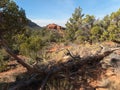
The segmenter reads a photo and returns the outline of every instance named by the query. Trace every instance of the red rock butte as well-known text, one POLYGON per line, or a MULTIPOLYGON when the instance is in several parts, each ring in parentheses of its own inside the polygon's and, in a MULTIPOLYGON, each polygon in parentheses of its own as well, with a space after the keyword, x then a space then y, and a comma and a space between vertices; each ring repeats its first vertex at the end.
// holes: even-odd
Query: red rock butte
POLYGON ((53 24, 49 24, 45 27, 48 29, 60 30, 64 30, 65 28, 59 25, 52 23, 53 24))

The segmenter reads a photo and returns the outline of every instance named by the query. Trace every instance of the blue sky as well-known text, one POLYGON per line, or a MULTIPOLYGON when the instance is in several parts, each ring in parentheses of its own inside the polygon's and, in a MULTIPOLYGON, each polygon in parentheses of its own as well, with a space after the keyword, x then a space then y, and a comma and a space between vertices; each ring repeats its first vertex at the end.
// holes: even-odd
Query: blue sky
POLYGON ((75 9, 76 8, 80 6, 82 9, 82 11, 84 14, 88 14, 93 15, 97 18, 101 18, 108 14, 110 14, 112 12, 117 11, 120 7, 120 0, 15 0, 16 3, 25 10, 26 14, 27 17, 38 24, 38 25, 43 26, 44 26, 50 23, 54 23, 64 26, 67 21, 71 16, 75 9))

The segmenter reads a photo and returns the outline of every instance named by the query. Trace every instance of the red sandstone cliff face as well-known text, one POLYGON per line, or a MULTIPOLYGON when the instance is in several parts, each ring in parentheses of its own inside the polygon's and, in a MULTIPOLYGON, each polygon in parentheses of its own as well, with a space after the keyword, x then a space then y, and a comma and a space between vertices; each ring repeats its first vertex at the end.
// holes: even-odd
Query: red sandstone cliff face
POLYGON ((47 29, 51 29, 58 30, 64 30, 65 28, 56 24, 52 23, 54 24, 50 24, 46 26, 47 29))

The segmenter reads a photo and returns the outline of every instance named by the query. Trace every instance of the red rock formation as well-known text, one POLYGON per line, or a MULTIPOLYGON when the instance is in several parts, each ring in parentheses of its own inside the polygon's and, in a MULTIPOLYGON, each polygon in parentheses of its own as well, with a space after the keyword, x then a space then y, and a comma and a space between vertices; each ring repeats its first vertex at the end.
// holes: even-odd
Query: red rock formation
POLYGON ((62 30, 63 28, 63 27, 53 23, 54 24, 50 24, 45 27, 48 29, 62 30))
POLYGON ((62 27, 57 25, 57 30, 61 30, 62 28, 62 27))

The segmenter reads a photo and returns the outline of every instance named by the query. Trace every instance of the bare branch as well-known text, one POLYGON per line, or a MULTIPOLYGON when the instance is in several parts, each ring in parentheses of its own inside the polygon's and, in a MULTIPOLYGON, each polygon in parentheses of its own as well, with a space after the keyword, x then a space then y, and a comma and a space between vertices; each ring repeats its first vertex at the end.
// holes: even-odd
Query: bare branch
POLYGON ((5 43, 4 38, 3 40, 1 36, 0 35, 0 40, 2 48, 4 48, 7 53, 17 60, 17 62, 21 64, 23 66, 29 71, 32 72, 36 70, 34 69, 33 68, 33 67, 27 63, 26 63, 20 58, 12 52, 13 51, 9 49, 11 48, 8 48, 7 44, 5 43))
POLYGON ((67 51, 68 52, 64 55, 70 56, 72 59, 76 60, 77 59, 81 59, 80 56, 73 56, 69 50, 70 49, 66 49, 67 51))

